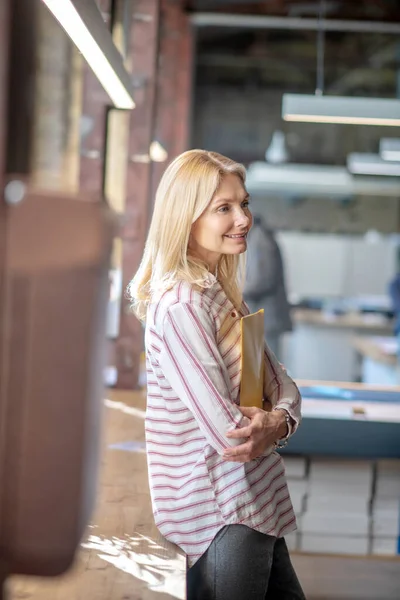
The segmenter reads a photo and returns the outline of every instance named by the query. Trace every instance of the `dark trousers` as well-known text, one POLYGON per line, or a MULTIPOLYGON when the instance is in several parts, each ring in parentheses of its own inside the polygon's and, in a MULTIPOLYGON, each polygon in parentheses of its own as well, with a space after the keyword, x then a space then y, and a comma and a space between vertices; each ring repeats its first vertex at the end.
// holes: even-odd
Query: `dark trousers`
POLYGON ((221 529, 206 552, 187 573, 187 600, 306 600, 291 562, 285 540, 260 533, 243 525, 230 525, 221 529))

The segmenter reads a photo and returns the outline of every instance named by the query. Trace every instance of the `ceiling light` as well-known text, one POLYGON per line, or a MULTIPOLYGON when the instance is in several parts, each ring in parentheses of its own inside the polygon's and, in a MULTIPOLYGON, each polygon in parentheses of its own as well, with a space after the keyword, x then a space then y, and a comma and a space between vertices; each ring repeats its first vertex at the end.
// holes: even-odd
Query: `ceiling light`
POLYGON ((297 94, 283 94, 282 116, 285 121, 311 122, 391 126, 400 125, 400 100, 375 98, 307 95, 297 94))
POLYGON ((285 135, 282 131, 278 131, 278 130, 273 133, 270 145, 266 151, 265 155, 266 161, 272 164, 279 164, 287 162, 289 157, 286 147, 285 139, 285 135))
POLYGON ((164 162, 166 161, 168 157, 168 153, 165 148, 161 145, 159 141, 155 140, 151 142, 149 152, 150 159, 154 162, 164 162))
POLYGON ((327 193, 333 195, 346 195, 351 185, 351 176, 347 170, 343 167, 318 165, 294 164, 293 163, 276 165, 260 162, 255 162, 250 165, 247 172, 246 185, 251 193, 256 189, 260 188, 273 193, 277 193, 289 191, 296 191, 297 195, 302 195, 312 194, 313 188, 317 188, 319 193, 327 193))
POLYGON ((106 28, 100 12, 94 0, 42 0, 64 29, 73 42, 77 47, 110 97, 116 108, 125 109, 133 109, 135 105, 132 95, 132 86, 130 76, 124 66, 122 57, 115 46, 110 33, 106 28))
POLYGON ((400 125, 400 100, 375 98, 331 96, 324 96, 324 70, 325 34, 326 24, 330 21, 325 19, 326 7, 324 0, 320 0, 319 8, 317 44, 317 82, 315 95, 291 94, 284 94, 282 105, 282 118, 287 121, 347 124, 393 126, 400 125))
POLYGON ((383 160, 390 161, 400 161, 400 138, 384 138, 380 140, 380 155, 383 160))
MULTIPOLYGON (((400 162, 384 161, 379 154, 363 153, 350 153, 347 158, 347 168, 352 174, 363 175, 392 176, 400 176, 400 162)), ((400 191, 400 185, 399 187, 399 193, 400 191)))
POLYGON ((400 182, 396 179, 391 177, 353 176, 346 167, 326 165, 289 164, 273 165, 261 161, 252 163, 247 170, 246 186, 251 195, 260 196, 264 198, 271 197, 291 196, 296 197, 325 197, 348 198, 353 196, 400 197, 400 182))

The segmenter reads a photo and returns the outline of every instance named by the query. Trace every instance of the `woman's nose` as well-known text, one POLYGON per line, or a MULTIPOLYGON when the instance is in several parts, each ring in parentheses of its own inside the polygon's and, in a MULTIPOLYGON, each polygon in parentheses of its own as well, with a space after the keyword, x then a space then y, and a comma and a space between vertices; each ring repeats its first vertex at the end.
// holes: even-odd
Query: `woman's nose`
POLYGON ((242 208, 237 211, 235 222, 236 220, 236 226, 241 227, 247 227, 250 223, 250 219, 248 214, 247 214, 242 208))

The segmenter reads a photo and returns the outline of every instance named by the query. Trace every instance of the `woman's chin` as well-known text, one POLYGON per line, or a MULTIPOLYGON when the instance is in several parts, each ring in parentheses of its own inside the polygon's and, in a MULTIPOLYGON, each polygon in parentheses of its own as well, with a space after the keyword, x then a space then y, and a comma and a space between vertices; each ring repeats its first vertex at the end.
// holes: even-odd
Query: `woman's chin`
POLYGON ((235 247, 229 246, 230 247, 225 246, 223 253, 226 254, 235 255, 244 253, 247 249, 247 243, 244 239, 244 241, 235 244, 235 247))

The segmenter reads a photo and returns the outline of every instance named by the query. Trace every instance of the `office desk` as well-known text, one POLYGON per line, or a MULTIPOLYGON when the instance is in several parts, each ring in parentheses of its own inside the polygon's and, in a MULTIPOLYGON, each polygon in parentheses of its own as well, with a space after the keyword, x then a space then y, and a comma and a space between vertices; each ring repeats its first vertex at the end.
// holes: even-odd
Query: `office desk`
POLYGON ((382 458, 400 458, 400 388, 394 388, 341 383, 297 381, 303 400, 302 412, 304 417, 301 426, 283 453, 298 454, 377 459, 382 458))

